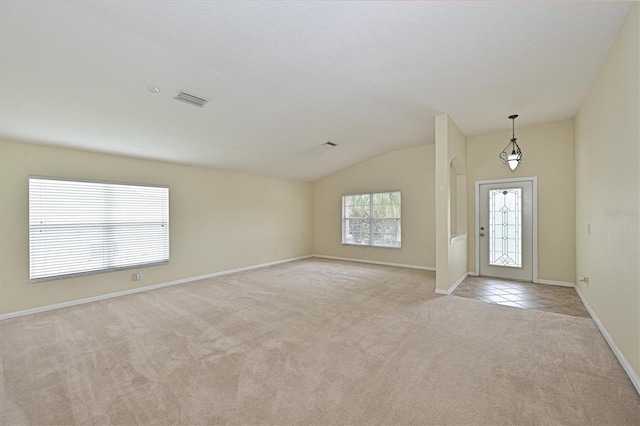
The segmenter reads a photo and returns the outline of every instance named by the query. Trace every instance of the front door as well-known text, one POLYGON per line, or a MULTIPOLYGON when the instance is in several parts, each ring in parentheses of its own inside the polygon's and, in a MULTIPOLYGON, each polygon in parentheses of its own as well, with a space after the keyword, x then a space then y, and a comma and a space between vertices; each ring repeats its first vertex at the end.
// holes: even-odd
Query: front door
POLYGON ((533 185, 533 180, 520 180, 508 181, 504 180, 498 183, 479 183, 479 224, 477 236, 479 240, 479 275, 525 281, 533 281, 533 212, 534 208, 533 185))

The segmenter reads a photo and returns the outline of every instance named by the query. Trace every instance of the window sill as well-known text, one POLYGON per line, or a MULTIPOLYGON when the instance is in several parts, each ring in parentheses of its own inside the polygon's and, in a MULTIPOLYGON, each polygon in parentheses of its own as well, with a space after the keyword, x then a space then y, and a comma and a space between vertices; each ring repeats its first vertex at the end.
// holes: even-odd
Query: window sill
POLYGON ((456 243, 467 239, 468 234, 466 233, 462 234, 454 234, 451 236, 450 243, 452 245, 456 243))
POLYGON ((397 247, 391 246, 380 246, 374 245, 360 244, 346 243, 342 243, 343 246, 359 247, 366 248, 374 248, 389 249, 393 249, 398 250, 402 248, 401 246, 397 247))
POLYGON ((124 267, 107 268, 75 273, 56 275, 44 277, 30 279, 30 283, 35 283, 65 279, 105 273, 127 270, 136 269, 169 264, 169 260, 162 260, 162 261, 123 266, 124 267))

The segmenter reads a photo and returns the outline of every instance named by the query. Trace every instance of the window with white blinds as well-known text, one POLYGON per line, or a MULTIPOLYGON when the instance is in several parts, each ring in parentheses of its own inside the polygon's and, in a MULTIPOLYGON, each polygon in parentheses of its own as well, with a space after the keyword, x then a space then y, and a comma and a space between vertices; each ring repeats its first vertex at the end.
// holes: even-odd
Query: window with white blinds
POLYGON ((30 281, 41 281, 164 263, 169 262, 169 189, 165 186, 148 186, 116 183, 81 181, 31 176, 29 180, 29 217, 30 281))

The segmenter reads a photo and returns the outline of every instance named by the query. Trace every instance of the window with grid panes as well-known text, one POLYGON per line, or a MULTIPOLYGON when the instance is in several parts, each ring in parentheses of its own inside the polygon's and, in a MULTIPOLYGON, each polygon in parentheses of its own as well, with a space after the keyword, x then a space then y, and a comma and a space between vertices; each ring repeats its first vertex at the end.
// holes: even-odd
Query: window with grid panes
POLYGON ((353 194, 342 195, 342 243, 349 245, 360 245, 397 248, 401 248, 401 191, 390 191, 388 192, 353 194))

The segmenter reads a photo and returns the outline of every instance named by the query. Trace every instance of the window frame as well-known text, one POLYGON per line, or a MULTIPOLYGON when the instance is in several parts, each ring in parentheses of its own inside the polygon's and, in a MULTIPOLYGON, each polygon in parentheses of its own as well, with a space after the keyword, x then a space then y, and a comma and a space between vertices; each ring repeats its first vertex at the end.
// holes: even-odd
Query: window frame
POLYGON ((99 274, 117 271, 134 269, 153 266, 164 265, 170 263, 170 239, 170 190, 168 185, 111 181, 59 177, 36 175, 29 175, 28 180, 28 217, 29 251, 29 281, 33 283, 99 274), (141 188, 161 188, 166 189, 166 222, 161 222, 166 225, 166 242, 166 260, 144 262, 119 266, 114 266, 77 272, 44 276, 33 278, 32 265, 33 258, 32 247, 32 223, 31 182, 32 179, 98 184, 136 187, 141 188))
POLYGON ((341 244, 345 246, 370 247, 393 249, 402 249, 402 190, 387 190, 386 191, 343 193, 341 199, 341 244), (368 219, 369 225, 369 240, 368 244, 361 244, 345 241, 346 234, 346 223, 349 218, 345 218, 345 197, 356 196, 366 196, 370 196, 369 201, 369 217, 364 219, 368 219), (374 244, 373 232, 375 219, 397 219, 399 226, 399 238, 397 246, 383 245, 374 244), (389 193, 398 193, 400 196, 400 216, 396 218, 374 218, 374 195, 387 194, 389 193))

